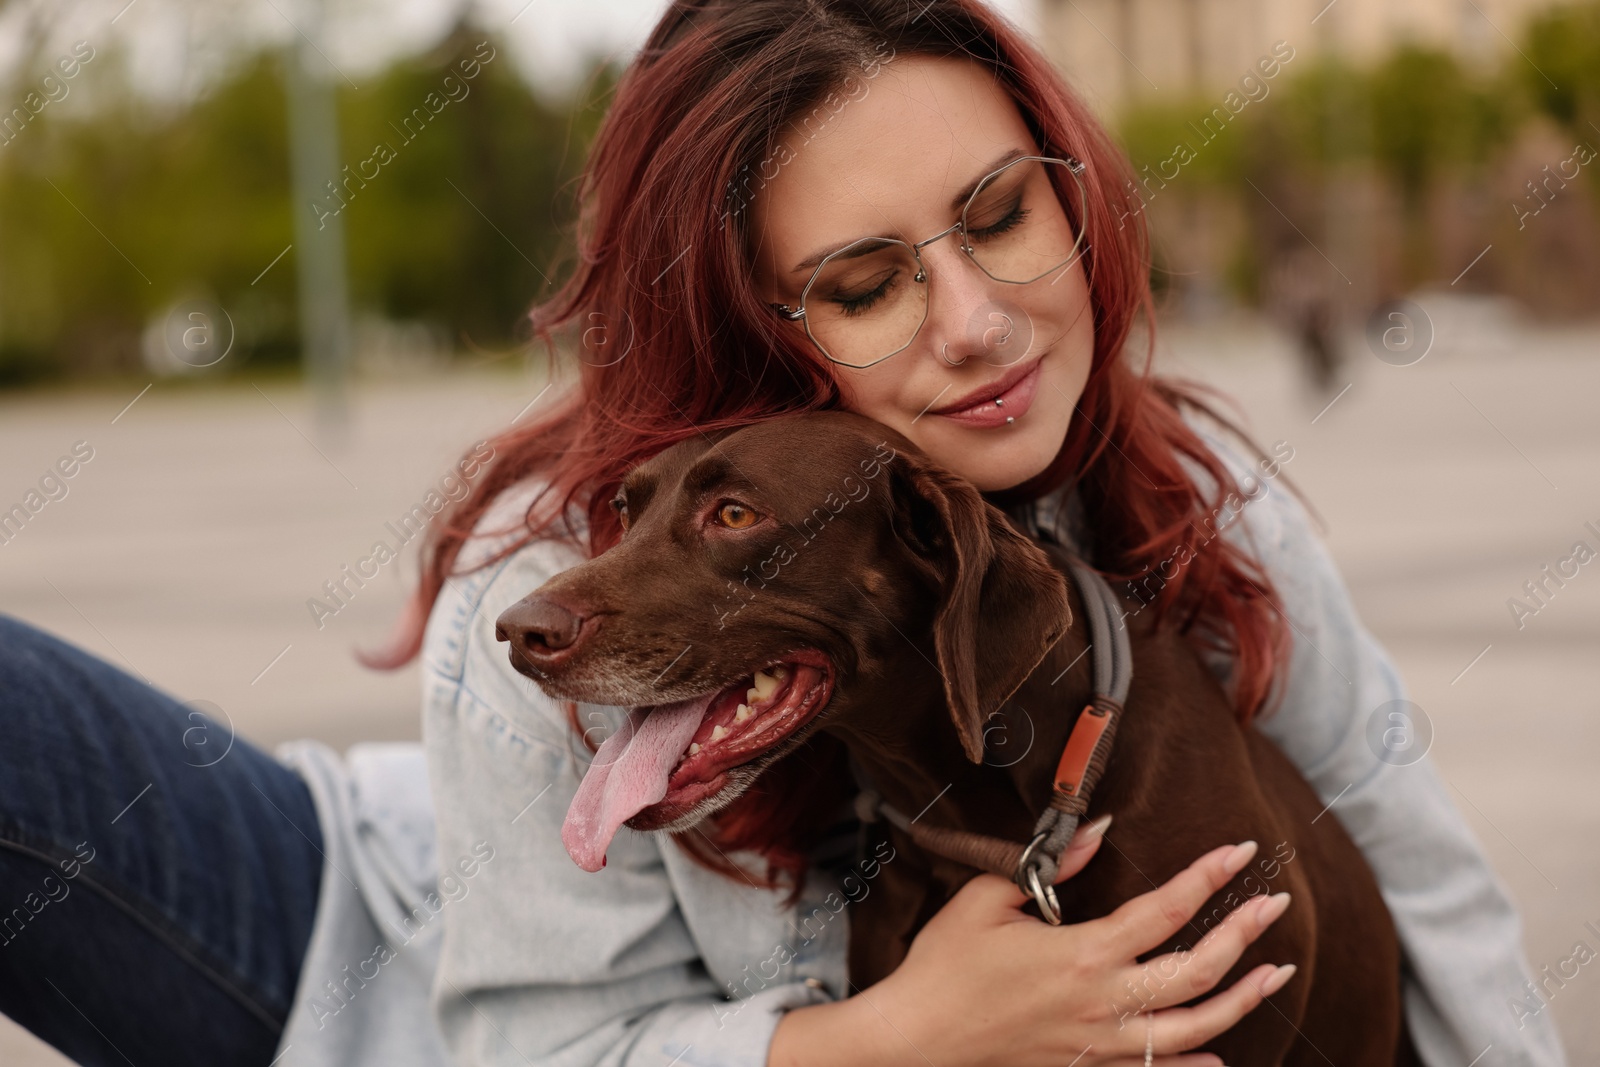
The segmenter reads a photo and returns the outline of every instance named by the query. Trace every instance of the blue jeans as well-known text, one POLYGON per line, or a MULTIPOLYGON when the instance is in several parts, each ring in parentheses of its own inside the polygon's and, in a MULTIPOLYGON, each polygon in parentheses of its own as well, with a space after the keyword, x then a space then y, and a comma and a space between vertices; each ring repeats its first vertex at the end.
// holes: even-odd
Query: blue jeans
POLYGON ((311 795, 298 775, 223 726, 74 646, 0 614, 0 1011, 82 1065, 262 1065, 270 1064, 290 1009, 315 916, 322 866, 322 839, 311 795))

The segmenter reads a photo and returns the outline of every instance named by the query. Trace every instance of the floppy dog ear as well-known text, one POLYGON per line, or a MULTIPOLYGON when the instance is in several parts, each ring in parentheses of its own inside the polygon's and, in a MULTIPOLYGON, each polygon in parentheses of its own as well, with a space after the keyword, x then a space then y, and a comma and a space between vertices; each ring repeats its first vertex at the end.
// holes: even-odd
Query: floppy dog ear
POLYGON ((1071 614, 1065 578, 1051 563, 1044 550, 1013 528, 1003 512, 985 500, 971 483, 938 466, 906 454, 904 467, 897 467, 896 530, 920 554, 932 560, 942 573, 942 593, 933 628, 938 669, 943 677, 948 704, 961 744, 972 763, 983 762, 983 724, 1016 690, 1070 626, 1071 614))

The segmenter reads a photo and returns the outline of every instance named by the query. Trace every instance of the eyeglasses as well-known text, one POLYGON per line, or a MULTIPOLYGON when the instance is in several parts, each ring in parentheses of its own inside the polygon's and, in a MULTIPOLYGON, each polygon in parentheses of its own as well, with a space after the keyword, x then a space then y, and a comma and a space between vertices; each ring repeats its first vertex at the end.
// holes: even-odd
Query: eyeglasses
POLYGON ((1074 159, 1024 155, 984 177, 968 199, 956 224, 916 245, 889 238, 864 238, 827 255, 812 273, 795 308, 777 302, 769 305, 788 320, 802 322, 811 340, 829 361, 854 368, 871 367, 908 347, 922 327, 928 311, 928 275, 919 250, 954 232, 961 234, 960 249, 992 279, 1009 284, 1028 284, 1065 270, 1083 253, 1086 192, 1080 177, 1085 164, 1074 159), (1059 188, 1076 195, 1078 224, 1075 228, 1055 190, 1059 188))

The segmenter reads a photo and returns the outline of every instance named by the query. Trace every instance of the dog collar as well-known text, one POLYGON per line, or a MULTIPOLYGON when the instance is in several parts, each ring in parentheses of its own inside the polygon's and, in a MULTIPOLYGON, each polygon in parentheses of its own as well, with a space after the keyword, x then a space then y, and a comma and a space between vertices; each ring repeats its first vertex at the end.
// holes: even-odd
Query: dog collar
POLYGON ((1079 589, 1089 621, 1094 697, 1078 716, 1058 763, 1049 804, 1037 820, 1033 837, 1026 845, 992 836, 941 828, 912 820, 882 798, 852 755, 849 762, 862 789, 856 800, 856 815, 864 822, 875 822, 880 815, 909 835, 921 847, 947 859, 1006 877, 1035 899, 1045 920, 1056 926, 1062 922, 1054 887, 1060 859, 1089 805, 1091 796, 1107 765, 1132 675, 1131 649, 1126 628, 1120 625, 1116 596, 1098 573, 1073 555, 1067 557, 1070 572, 1079 589))

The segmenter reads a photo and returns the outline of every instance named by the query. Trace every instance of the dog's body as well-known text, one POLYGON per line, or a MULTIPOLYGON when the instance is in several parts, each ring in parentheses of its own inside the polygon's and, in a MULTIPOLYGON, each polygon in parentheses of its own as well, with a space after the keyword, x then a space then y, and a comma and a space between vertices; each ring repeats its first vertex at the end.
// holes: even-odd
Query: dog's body
MULTIPOLYGON (((500 617, 499 634, 512 643, 512 662, 554 696, 636 708, 627 726, 602 747, 570 810, 564 838, 579 865, 598 871, 615 828, 683 830, 736 797, 762 771, 823 729, 843 739, 890 803, 938 825, 1025 842, 1050 795, 1054 768, 1072 724, 1092 692, 1085 615, 1062 561, 1023 536, 968 483, 930 463, 901 435, 855 415, 830 412, 768 422, 678 444, 636 468, 622 484, 628 532, 613 550, 559 575, 500 617), (999 710, 1008 746, 985 757, 985 731, 999 710)), ((1116 820, 1094 861, 1058 888, 1066 921, 1091 919, 1164 882, 1212 847, 1252 838, 1261 846, 1252 863, 1200 910, 1188 929, 1145 957, 1195 943, 1251 894, 1289 890, 1296 901, 1240 958, 1223 985, 1263 962, 1298 964, 1296 977, 1226 1034, 1204 1046, 1237 1066, 1325 1063, 1362 1067, 1412 1062, 1400 1011, 1400 955, 1391 921, 1364 857, 1283 754, 1253 729, 1240 729, 1218 684, 1183 637, 1151 627, 1152 612, 1129 616, 1134 678, 1105 775, 1093 794, 1089 818, 1110 811, 1116 820)), ((914 935, 976 870, 925 853, 895 829, 896 854, 851 914, 851 980, 862 988, 898 967, 914 935)), ((1165 981, 1188 982, 1181 969, 1130 989, 1110 1009, 1130 1019, 1165 981)))
MULTIPOLYGON (((1251 864, 1202 908, 1185 930, 1142 959, 1190 948, 1250 895, 1289 891, 1294 903, 1243 954, 1217 988, 1224 988, 1261 963, 1297 963, 1296 978, 1223 1036, 1201 1046, 1235 1065, 1385 1065, 1412 1062, 1400 1008, 1399 948, 1387 909, 1361 852, 1282 752, 1254 728, 1239 729, 1219 685, 1184 639, 1150 625, 1152 614, 1129 605, 1126 620, 1133 651, 1133 680, 1109 762, 1085 818, 1111 813, 1115 822, 1090 865, 1057 888, 1065 923, 1095 918, 1170 879, 1196 857, 1220 845, 1252 839, 1260 846, 1251 864)), ((951 788, 919 818, 939 825, 1026 842, 1051 794, 1053 771, 1077 716, 1093 696, 1086 616, 1076 587, 1071 590, 1073 626, 1015 693, 991 725, 992 742, 983 765, 968 762, 948 727, 908 721, 908 735, 922 739, 915 761, 887 755, 883 746, 847 740, 878 788, 902 811, 917 813, 948 784, 951 788), (928 760, 926 746, 944 750, 928 760)), ((862 989, 898 968, 916 933, 976 871, 919 849, 904 832, 886 822, 876 824, 894 844, 896 860, 882 866, 870 892, 853 906, 850 957, 851 980, 862 989)), ((1119 1017, 1131 1017, 1167 982, 1185 983, 1181 967, 1123 991, 1112 1006, 1119 1017)))

